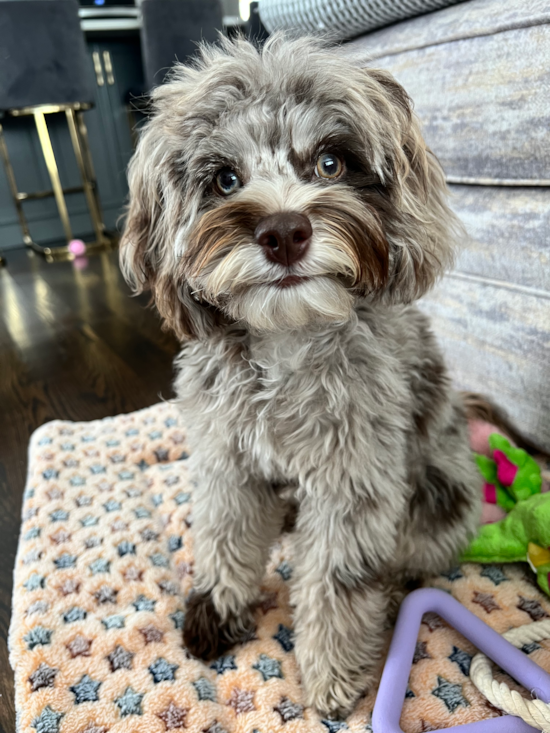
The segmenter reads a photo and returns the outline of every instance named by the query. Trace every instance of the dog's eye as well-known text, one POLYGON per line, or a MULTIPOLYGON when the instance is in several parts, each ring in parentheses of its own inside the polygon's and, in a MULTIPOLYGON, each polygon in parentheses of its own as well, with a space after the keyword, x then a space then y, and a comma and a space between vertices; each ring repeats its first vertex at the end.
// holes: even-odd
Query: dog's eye
POLYGON ((329 153, 325 153, 320 155, 317 161, 315 173, 319 177, 327 179, 334 179, 340 176, 344 168, 343 161, 336 155, 329 153))
POLYGON ((233 193, 240 188, 242 184, 237 174, 231 168, 224 168, 218 172, 215 180, 217 188, 221 194, 226 195, 233 193))

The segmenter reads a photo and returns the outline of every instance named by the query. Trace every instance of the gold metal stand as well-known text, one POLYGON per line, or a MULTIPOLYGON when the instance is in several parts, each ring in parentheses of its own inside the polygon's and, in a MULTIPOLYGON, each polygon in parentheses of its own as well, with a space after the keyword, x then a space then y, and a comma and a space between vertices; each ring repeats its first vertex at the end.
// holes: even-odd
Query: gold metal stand
POLYGON ((103 221, 95 176, 88 142, 87 131, 83 117, 83 111, 90 109, 92 105, 85 103, 74 104, 44 105, 9 110, 7 114, 12 117, 33 116, 52 187, 51 190, 29 193, 19 192, 9 156, 1 123, 0 127, 0 156, 3 161, 10 190, 19 219, 25 245, 44 256, 49 261, 74 258, 68 247, 73 237, 64 194, 84 192, 95 235, 95 241, 86 244, 86 252, 91 253, 113 248, 118 240, 106 231, 103 221), (54 196, 67 243, 63 246, 53 247, 37 244, 32 238, 23 209, 22 202, 27 200, 44 198, 54 196), (82 182, 82 186, 63 189, 46 121, 45 115, 64 112, 67 120, 72 143, 82 182))

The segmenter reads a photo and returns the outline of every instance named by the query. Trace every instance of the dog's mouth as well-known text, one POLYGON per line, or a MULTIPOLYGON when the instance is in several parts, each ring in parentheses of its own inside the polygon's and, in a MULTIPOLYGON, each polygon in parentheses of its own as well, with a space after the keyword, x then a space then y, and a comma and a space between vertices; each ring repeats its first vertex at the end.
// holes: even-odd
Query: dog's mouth
POLYGON ((288 275, 287 276, 278 281, 274 283, 276 287, 284 289, 298 285, 309 280, 310 276, 288 275))

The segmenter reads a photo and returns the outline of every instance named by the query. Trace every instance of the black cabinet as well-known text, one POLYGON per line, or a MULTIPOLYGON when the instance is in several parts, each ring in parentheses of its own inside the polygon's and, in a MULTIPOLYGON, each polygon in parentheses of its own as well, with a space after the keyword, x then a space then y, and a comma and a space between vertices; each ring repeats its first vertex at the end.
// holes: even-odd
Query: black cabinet
MULTIPOLYGON (((126 168, 132 153, 132 134, 126 103, 129 90, 139 90, 143 83, 143 76, 139 37, 135 35, 121 38, 102 38, 88 41, 89 73, 94 81, 95 96, 93 109, 84 113, 92 156, 96 174, 104 221, 108 229, 115 229, 127 195, 126 168)), ((5 118, 3 122, 6 140, 17 182, 20 191, 39 191, 51 188, 47 171, 32 118, 5 118)), ((81 184, 64 114, 46 116, 62 183, 65 189, 81 184)), ((63 233, 53 198, 29 201, 23 204, 33 238, 39 243, 63 241, 63 233)), ((21 233, 3 168, 0 164, 0 251, 23 246, 21 233)), ((75 236, 94 235, 83 193, 66 195, 72 229, 75 236)))

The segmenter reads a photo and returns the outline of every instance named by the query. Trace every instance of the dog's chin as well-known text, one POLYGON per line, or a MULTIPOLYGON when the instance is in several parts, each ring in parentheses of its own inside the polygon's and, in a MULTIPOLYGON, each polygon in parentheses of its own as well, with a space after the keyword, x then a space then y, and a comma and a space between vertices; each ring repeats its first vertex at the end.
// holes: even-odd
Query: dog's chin
POLYGON ((353 311, 354 297, 341 283, 328 277, 314 277, 312 278, 289 278, 277 283, 251 286, 225 303, 224 310, 230 318, 244 323, 252 330, 258 332, 280 332, 348 321, 353 311))

